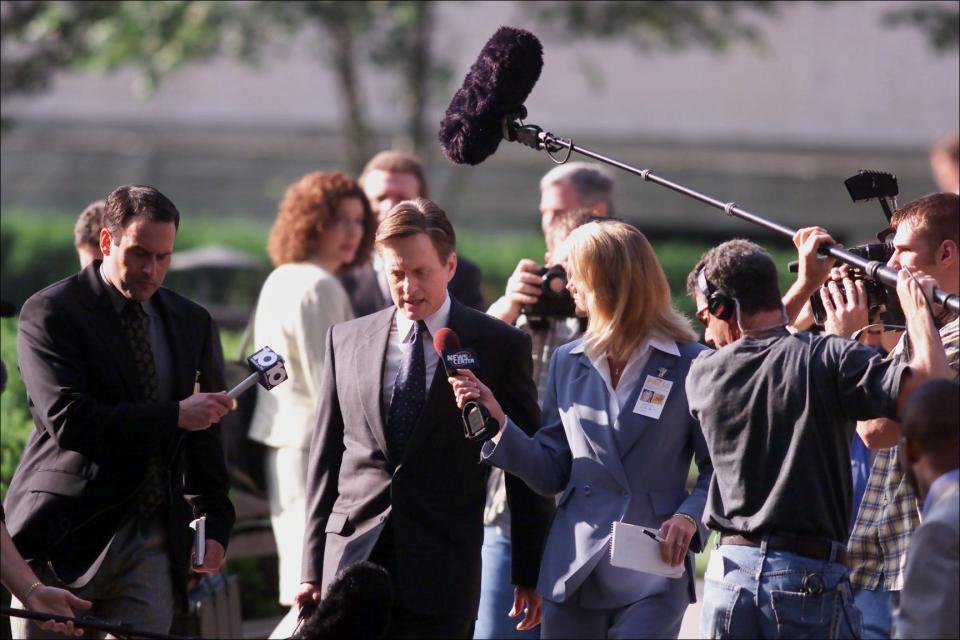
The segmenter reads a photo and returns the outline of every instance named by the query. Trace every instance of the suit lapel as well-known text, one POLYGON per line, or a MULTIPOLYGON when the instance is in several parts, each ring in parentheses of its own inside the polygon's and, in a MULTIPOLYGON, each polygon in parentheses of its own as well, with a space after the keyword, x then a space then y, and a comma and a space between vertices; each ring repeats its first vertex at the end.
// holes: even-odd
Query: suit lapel
POLYGON ((112 361, 120 370, 120 377, 130 396, 137 402, 146 401, 140 380, 133 353, 120 322, 119 316, 113 307, 111 299, 99 274, 99 262, 95 262, 80 273, 80 278, 92 296, 86 301, 93 318, 92 324, 94 332, 104 345, 104 361, 112 361))
POLYGON ((589 403, 574 403, 572 409, 585 436, 602 465, 622 486, 627 487, 628 483, 621 462, 607 408, 607 388, 600 373, 595 369, 585 353, 579 353, 579 367, 572 383, 572 388, 576 390, 575 397, 587 398, 589 403))
POLYGON ((172 366, 174 377, 172 381, 174 400, 180 400, 193 394, 193 385, 197 378, 197 371, 192 368, 192 362, 188 355, 187 348, 184 337, 184 331, 192 329, 180 316, 177 310, 169 302, 165 290, 159 289, 153 298, 156 308, 165 326, 166 335, 171 347, 171 351, 173 359, 172 366))
POLYGON ((382 405, 383 371, 389 338, 394 318, 395 308, 390 312, 383 312, 372 315, 368 330, 358 338, 359 343, 355 352, 354 371, 364 415, 375 439, 387 458, 394 464, 398 462, 391 459, 386 440, 382 405), (375 362, 380 365, 375 368, 375 362))
MULTIPOLYGON (((661 377, 666 380, 670 381, 672 377, 671 371, 676 368, 678 357, 664 352, 652 347, 651 355, 634 389, 630 394, 626 403, 621 409, 616 430, 616 437, 621 457, 625 457, 642 433, 653 424, 663 419, 663 412, 659 420, 636 413, 634 411, 639 395, 648 376, 661 377), (663 375, 658 375, 661 369, 667 370, 663 375)), ((674 385, 671 389, 671 394, 678 393, 675 380, 674 385)))

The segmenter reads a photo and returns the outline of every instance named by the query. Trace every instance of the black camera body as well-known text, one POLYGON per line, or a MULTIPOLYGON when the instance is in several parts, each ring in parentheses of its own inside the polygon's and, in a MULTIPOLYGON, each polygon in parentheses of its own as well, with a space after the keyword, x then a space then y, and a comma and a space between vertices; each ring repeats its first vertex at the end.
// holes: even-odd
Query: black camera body
MULTIPOLYGON (((888 313, 899 310, 899 300, 895 293, 889 293, 886 287, 879 281, 866 278, 860 269, 851 268, 848 273, 853 280, 864 280, 867 297, 867 306, 871 315, 879 308, 885 307, 888 313)), ((889 243, 870 243, 849 248, 850 252, 869 260, 886 263, 894 253, 894 246, 889 243)), ((824 325, 826 318, 826 314, 819 291, 810 298, 812 311, 817 324, 824 325)), ((846 293, 842 285, 838 288, 842 297, 846 302, 846 293)))
MULTIPOLYGON (((863 202, 875 199, 879 201, 888 222, 897 206, 898 184, 896 176, 887 172, 868 170, 860 170, 857 174, 847 179, 844 183, 853 202, 863 202)), ((879 308, 884 308, 884 322, 888 324, 903 324, 903 315, 897 295, 879 281, 867 278, 861 270, 851 267, 849 272, 852 279, 865 281, 869 313, 873 315, 879 308)), ((852 253, 871 261, 887 263, 895 251, 891 242, 880 242, 860 245, 847 249, 852 253)), ((819 291, 810 298, 811 306, 816 323, 823 325, 826 319, 826 314, 819 291)), ((892 230, 889 226, 885 231, 878 235, 878 240, 884 240, 892 230)), ((846 294, 844 288, 840 286, 841 295, 846 302, 846 294)))
POLYGON ((562 265, 554 265, 548 268, 544 267, 535 272, 541 279, 541 294, 536 303, 532 305, 524 305, 521 310, 533 327, 545 326, 549 318, 568 318, 575 317, 576 306, 570 292, 566 289, 567 275, 562 265))

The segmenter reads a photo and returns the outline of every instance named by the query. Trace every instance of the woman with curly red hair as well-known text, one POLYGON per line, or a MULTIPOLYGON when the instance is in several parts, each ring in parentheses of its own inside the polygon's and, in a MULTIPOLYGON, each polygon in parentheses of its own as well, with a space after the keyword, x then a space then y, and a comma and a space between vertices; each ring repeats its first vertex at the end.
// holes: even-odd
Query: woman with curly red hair
POLYGON ((376 226, 375 218, 362 190, 353 179, 340 172, 313 172, 288 187, 268 238, 268 252, 275 267, 264 283, 257 306, 254 323, 254 340, 257 347, 267 345, 285 357, 288 381, 269 392, 260 387, 249 436, 268 446, 266 473, 272 524, 278 549, 281 604, 291 605, 300 583, 300 563, 304 531, 306 467, 314 414, 320 393, 327 330, 330 326, 353 318, 350 302, 335 274, 370 257, 376 226))

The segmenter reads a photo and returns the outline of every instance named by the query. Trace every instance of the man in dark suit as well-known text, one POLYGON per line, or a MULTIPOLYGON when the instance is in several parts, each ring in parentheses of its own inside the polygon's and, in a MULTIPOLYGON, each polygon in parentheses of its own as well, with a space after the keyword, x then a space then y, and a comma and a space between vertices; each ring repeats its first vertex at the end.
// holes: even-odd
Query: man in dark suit
MULTIPOLYGON (((307 486, 307 527, 304 551, 303 587, 296 601, 301 605, 319 599, 340 569, 367 558, 389 570, 397 593, 391 637, 470 637, 477 611, 481 574, 480 555, 486 471, 479 463, 480 444, 464 439, 460 413, 431 339, 444 326, 455 331, 463 345, 476 351, 479 363, 478 376, 507 397, 505 411, 530 434, 538 428, 539 414, 531 372, 531 343, 527 335, 454 300, 446 288, 456 269, 455 235, 443 211, 427 199, 399 203, 380 224, 376 243, 389 279, 394 307, 331 328, 328 336, 317 428, 312 439, 307 486)), ((507 477, 507 493, 513 513, 512 534, 514 549, 513 578, 529 619, 539 620, 539 598, 534 591, 550 509, 517 478, 507 477)))
MULTIPOLYGON (((412 155, 400 151, 388 150, 376 154, 367 164, 358 180, 380 221, 400 201, 429 197, 428 188, 422 164, 412 155)), ((341 283, 348 294, 356 317, 367 315, 391 306, 392 302, 387 280, 380 257, 375 254, 371 261, 340 275, 341 283)), ((481 272, 479 266, 459 255, 455 271, 448 285, 449 294, 459 302, 469 307, 480 310, 485 309, 481 287, 481 272)))
MULTIPOLYGON (((18 359, 35 425, 7 494, 8 527, 18 548, 44 583, 63 587, 95 603, 91 615, 155 632, 167 632, 177 597, 183 601, 191 547, 190 519, 206 515, 206 559, 196 571, 216 572, 221 564, 234 518, 218 431, 210 427, 230 409, 231 401, 223 389, 222 356, 215 327, 205 309, 160 286, 169 266, 180 215, 173 203, 151 186, 122 186, 107 197, 104 228, 99 233, 104 259, 30 297, 20 312, 18 359)), ((38 630, 15 628, 15 637, 33 637, 38 630)))

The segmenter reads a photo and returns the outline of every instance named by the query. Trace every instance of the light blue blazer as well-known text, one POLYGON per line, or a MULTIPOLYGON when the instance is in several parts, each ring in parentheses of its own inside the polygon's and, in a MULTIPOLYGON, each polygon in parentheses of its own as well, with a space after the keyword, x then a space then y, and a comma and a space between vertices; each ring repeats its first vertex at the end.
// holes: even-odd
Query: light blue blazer
MULTIPOLYGON (((657 528, 675 513, 689 514, 699 525, 685 560, 688 601, 695 601, 693 552, 701 551, 709 533, 701 521, 713 469, 699 424, 689 413, 684 381, 691 362, 705 347, 697 343, 667 343, 673 353, 654 347, 637 383, 612 426, 609 421, 606 384, 577 340, 560 347, 551 359, 542 410, 542 427, 531 439, 508 419, 498 444, 485 443, 481 459, 521 478, 534 490, 546 496, 561 494, 545 547, 538 584, 540 595, 554 602, 565 602, 581 587, 600 562, 606 562, 613 521, 617 521, 657 528), (647 375, 659 376, 674 383, 658 420, 633 412, 647 375), (695 456, 699 471, 696 487, 688 494, 686 487, 690 461, 695 456)), ((615 587, 624 591, 615 600, 630 602, 674 589, 669 578, 631 571, 615 587)))

